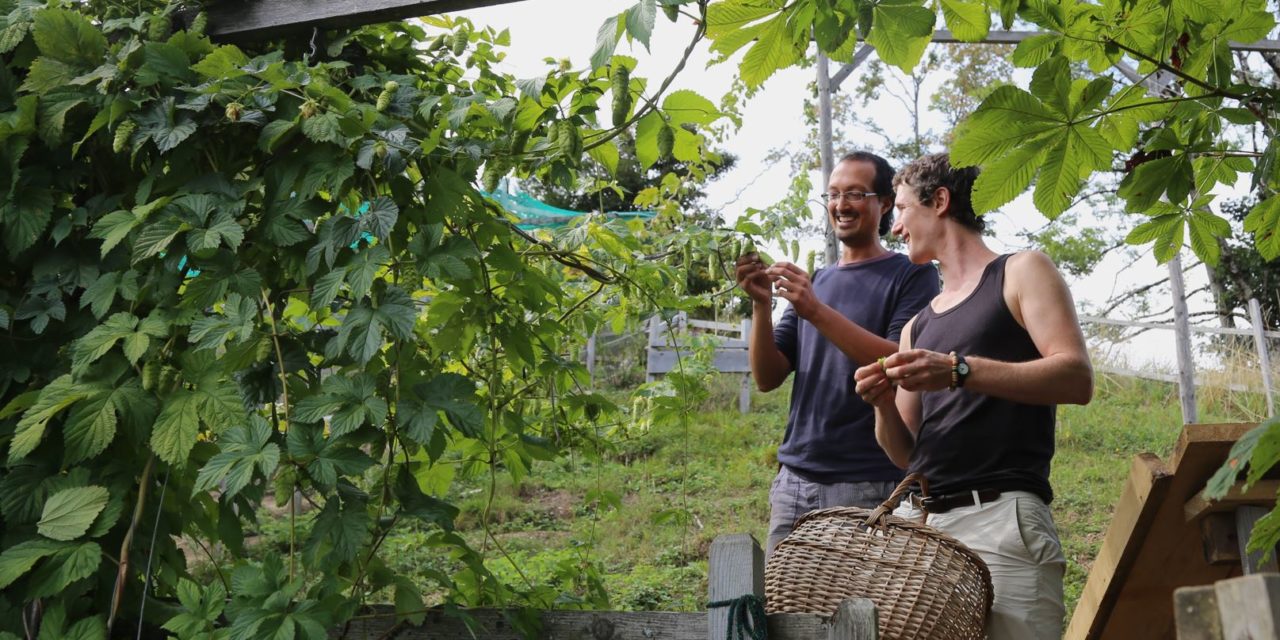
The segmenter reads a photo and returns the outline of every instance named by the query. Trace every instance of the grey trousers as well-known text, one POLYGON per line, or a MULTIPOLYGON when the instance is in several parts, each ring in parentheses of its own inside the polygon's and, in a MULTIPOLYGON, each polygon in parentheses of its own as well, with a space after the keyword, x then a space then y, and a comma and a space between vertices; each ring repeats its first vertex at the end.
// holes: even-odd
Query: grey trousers
MULTIPOLYGON (((1005 493, 992 502, 929 515, 927 524, 945 532, 963 543, 981 556, 990 569, 994 590, 993 608, 988 619, 987 632, 989 640, 1058 640, 1062 637, 1065 612, 1063 586, 1065 559, 1049 507, 1034 493, 1016 491, 1005 493)), ((893 514, 918 521, 921 512, 905 500, 893 514)))
POLYGON ((766 552, 766 559, 776 547, 793 529, 795 522, 802 516, 812 510, 840 506, 850 506, 866 508, 875 508, 885 501, 897 484, 891 481, 880 482, 822 483, 811 482, 800 477, 782 465, 771 485, 769 496, 771 510, 766 552))

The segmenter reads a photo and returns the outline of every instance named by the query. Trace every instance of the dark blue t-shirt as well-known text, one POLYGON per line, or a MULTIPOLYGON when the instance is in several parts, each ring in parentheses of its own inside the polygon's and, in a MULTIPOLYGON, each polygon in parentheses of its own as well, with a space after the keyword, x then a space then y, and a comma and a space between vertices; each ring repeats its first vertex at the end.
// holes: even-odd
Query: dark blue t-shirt
MULTIPOLYGON (((788 426, 777 456, 779 461, 806 478, 822 483, 901 480, 904 473, 889 460, 874 438, 874 410, 855 393, 854 371, 868 363, 852 361, 807 321, 800 321, 793 308, 788 308, 774 330, 775 343, 791 363, 796 375, 793 385, 788 426)), ((934 265, 913 265, 906 256, 892 252, 871 260, 819 270, 812 279, 816 297, 863 328, 896 343, 905 324, 939 292, 939 277, 934 265)))

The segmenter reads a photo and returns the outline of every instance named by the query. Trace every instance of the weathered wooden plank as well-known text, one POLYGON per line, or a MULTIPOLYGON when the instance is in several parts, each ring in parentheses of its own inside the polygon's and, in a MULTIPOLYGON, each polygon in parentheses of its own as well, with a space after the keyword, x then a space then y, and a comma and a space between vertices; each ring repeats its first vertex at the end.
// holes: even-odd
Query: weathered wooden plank
POLYGON ((1223 640, 1275 640, 1280 637, 1280 574, 1258 574, 1214 583, 1223 640))
POLYGON ((1204 557, 1208 564, 1218 566, 1239 566, 1241 559, 1235 514, 1227 512, 1210 513, 1199 520, 1204 557))
POLYGON ((231 41, 274 36, 311 27, 328 28, 357 26, 522 1, 516 0, 248 0, 239 1, 226 0, 207 4, 209 35, 216 40, 231 41))
POLYGON ((1159 458, 1152 454, 1139 454, 1133 461, 1129 476, 1102 544, 1092 566, 1088 580, 1074 611, 1065 638, 1075 640, 1096 637, 1096 630, 1104 623, 1121 590, 1127 570, 1133 564, 1147 528, 1169 484, 1169 472, 1159 458))
POLYGON ((878 617, 874 602, 865 598, 843 600, 838 606, 827 635, 827 640, 878 640, 878 617))
MULTIPOLYGON (((550 611, 537 614, 542 628, 537 640, 703 640, 708 639, 707 614, 702 612, 631 612, 550 611)), ((422 625, 395 624, 393 606, 384 605, 352 622, 344 637, 339 628, 330 634, 333 638, 343 637, 348 640, 379 640, 387 638, 402 640, 527 640, 511 624, 513 612, 491 609, 465 610, 466 620, 439 608, 429 610, 422 625)), ((768 637, 772 640, 823 640, 829 638, 833 625, 816 614, 772 614, 767 617, 768 637)))
POLYGON ((1184 514, 1187 522, 1193 522, 1211 513, 1220 512, 1231 512, 1241 505, 1275 506, 1277 491, 1280 491, 1280 480, 1261 480, 1247 490, 1244 489, 1242 483, 1235 484, 1222 499, 1210 501, 1203 497, 1203 492, 1199 492, 1186 502, 1184 508, 1184 514))
MULTIPOLYGON (((648 375, 664 374, 678 369, 680 359, 688 360, 692 357, 691 353, 661 348, 652 348, 648 350, 647 367, 648 375)), ((716 349, 713 364, 717 371, 724 373, 750 373, 748 353, 745 349, 729 350, 716 349)))
POLYGON ((1280 570, 1274 548, 1264 562, 1264 551, 1249 552, 1247 548, 1250 537, 1257 521, 1269 513, 1269 508, 1253 506, 1241 506, 1235 510, 1235 519, 1237 535, 1237 540, 1243 571, 1246 575, 1265 572, 1276 572, 1280 570))
MULTIPOLYGON (((750 534, 732 534, 718 536, 711 545, 708 562, 708 572, 709 602, 716 603, 732 600, 745 595, 764 596, 764 554, 758 542, 750 534)), ((729 618, 730 607, 718 606, 707 610, 707 639, 714 640, 725 638, 732 622, 729 618)))
POLYGON ((1174 591, 1176 635, 1177 640, 1223 640, 1215 588, 1212 584, 1203 586, 1183 587, 1174 591))
POLYGON ((1078 607, 1067 637, 1073 640, 1084 638, 1127 640, 1134 638, 1166 638, 1175 636, 1174 603, 1173 592, 1177 587, 1208 584, 1240 574, 1240 567, 1214 566, 1204 560, 1200 528, 1185 521, 1184 508, 1185 502, 1204 488, 1206 482, 1225 460, 1232 444, 1256 425, 1248 424, 1184 425, 1174 453, 1166 467, 1173 476, 1168 479, 1163 499, 1149 501, 1156 514, 1145 525, 1132 531, 1134 539, 1113 544, 1113 532, 1109 530, 1103 546, 1122 543, 1133 551, 1125 556, 1126 567, 1119 578, 1101 576, 1108 566, 1095 563, 1081 599, 1082 604, 1091 593, 1096 598, 1099 582, 1114 585, 1104 591, 1108 600, 1103 606, 1087 611, 1078 607), (1091 614, 1094 619, 1086 624, 1083 619, 1091 614))

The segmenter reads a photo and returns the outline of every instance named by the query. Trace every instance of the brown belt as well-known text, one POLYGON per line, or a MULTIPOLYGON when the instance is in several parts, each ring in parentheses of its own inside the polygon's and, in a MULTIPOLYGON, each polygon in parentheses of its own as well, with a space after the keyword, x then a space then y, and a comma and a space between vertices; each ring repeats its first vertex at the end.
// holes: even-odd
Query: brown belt
POLYGON ((982 489, 980 490, 941 495, 932 495, 922 498, 917 494, 908 494, 912 504, 933 514, 939 514, 948 512, 954 509, 966 507, 975 505, 975 492, 978 502, 987 503, 994 501, 1003 493, 999 489, 982 489))

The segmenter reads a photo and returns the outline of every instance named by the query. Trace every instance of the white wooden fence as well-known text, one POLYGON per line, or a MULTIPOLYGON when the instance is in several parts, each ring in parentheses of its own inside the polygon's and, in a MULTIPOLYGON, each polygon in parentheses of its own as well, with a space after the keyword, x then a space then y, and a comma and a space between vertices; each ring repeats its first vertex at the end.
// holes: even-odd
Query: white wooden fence
POLYGON ((720 373, 741 375, 738 407, 741 413, 746 414, 750 408, 751 376, 748 354, 751 321, 747 319, 735 324, 693 319, 688 319, 686 314, 680 313, 668 323, 655 315, 649 322, 649 337, 646 349, 646 379, 651 382, 659 376, 678 369, 682 359, 692 357, 691 340, 693 336, 710 337, 716 341, 713 365, 720 373))

